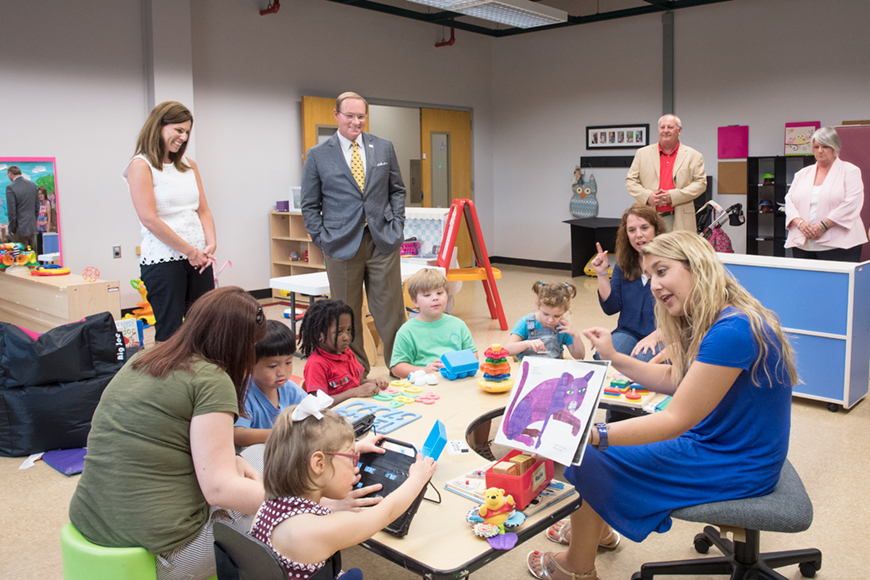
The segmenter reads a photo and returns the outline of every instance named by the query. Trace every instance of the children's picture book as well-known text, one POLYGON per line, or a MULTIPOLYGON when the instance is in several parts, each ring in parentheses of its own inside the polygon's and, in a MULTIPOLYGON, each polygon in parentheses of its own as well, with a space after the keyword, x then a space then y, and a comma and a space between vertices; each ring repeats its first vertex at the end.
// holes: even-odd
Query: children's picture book
MULTIPOLYGON (((480 504, 484 503, 484 493, 486 489, 485 472, 497 463, 497 461, 486 464, 482 467, 450 480, 445 485, 446 489, 480 504)), ((527 517, 559 501, 573 493, 575 488, 572 484, 553 479, 548 484, 531 502, 522 512, 527 517)))
POLYGON ((115 321, 117 330, 123 335, 125 347, 141 347, 140 331, 137 318, 126 318, 115 321))
POLYGON ((511 392, 501 425, 495 437, 495 443, 548 458, 564 465, 580 464, 588 441, 589 431, 605 385, 610 365, 610 361, 581 361, 535 357, 525 357, 520 365, 519 377, 511 392))

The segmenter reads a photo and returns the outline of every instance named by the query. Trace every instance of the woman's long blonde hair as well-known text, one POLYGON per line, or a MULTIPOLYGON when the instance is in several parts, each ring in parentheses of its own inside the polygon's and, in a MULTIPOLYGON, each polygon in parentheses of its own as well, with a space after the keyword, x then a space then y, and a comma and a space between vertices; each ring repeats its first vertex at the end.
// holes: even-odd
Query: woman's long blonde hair
POLYGON ((752 333, 759 346, 759 354, 750 369, 752 383, 760 387, 759 372, 762 368, 769 384, 774 384, 765 361, 773 348, 773 354, 778 357, 774 370, 778 379, 783 380, 787 377, 793 386, 799 380, 793 360, 793 350, 783 332, 776 314, 765 308, 727 272, 709 243, 699 235, 686 231, 678 231, 657 236, 642 248, 646 264, 652 264, 648 257, 655 256, 679 261, 692 274, 692 286, 686 299, 682 316, 672 316, 659 300, 655 307, 656 323, 680 382, 697 356, 702 340, 727 305, 743 312, 749 320, 752 333))

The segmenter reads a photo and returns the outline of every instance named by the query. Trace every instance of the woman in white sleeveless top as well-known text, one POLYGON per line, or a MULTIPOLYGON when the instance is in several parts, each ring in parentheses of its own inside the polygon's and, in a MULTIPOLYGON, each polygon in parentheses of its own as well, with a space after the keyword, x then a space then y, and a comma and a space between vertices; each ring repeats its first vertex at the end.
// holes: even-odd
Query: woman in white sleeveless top
POLYGON ((213 264, 216 241, 214 222, 204 193, 200 175, 195 163, 184 156, 194 118, 185 106, 177 102, 167 101, 156 106, 149 115, 137 139, 136 154, 123 172, 140 222, 143 239, 141 246, 140 274, 148 292, 148 300, 153 309, 156 321, 155 341, 162 342, 169 338, 179 327, 189 306, 199 297, 214 288, 213 264))

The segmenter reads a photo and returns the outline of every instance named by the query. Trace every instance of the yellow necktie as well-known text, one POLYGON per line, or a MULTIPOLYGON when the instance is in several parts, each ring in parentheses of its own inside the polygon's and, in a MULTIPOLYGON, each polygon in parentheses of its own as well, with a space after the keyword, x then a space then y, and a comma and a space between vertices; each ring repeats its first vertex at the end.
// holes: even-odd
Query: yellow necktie
POLYGON ((352 174, 362 192, 365 188, 365 172, 360 154, 358 149, 359 145, 356 141, 351 143, 352 147, 351 166, 352 174))

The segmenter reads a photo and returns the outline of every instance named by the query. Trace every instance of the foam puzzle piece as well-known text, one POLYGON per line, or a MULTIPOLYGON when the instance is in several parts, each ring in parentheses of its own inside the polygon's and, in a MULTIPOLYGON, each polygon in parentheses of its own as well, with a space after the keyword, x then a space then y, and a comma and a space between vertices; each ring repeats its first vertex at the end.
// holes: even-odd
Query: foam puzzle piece
POLYGON ((406 411, 401 411, 381 405, 360 401, 355 401, 333 410, 351 422, 359 418, 368 414, 375 415, 374 425, 378 433, 387 434, 422 417, 422 415, 406 411))

